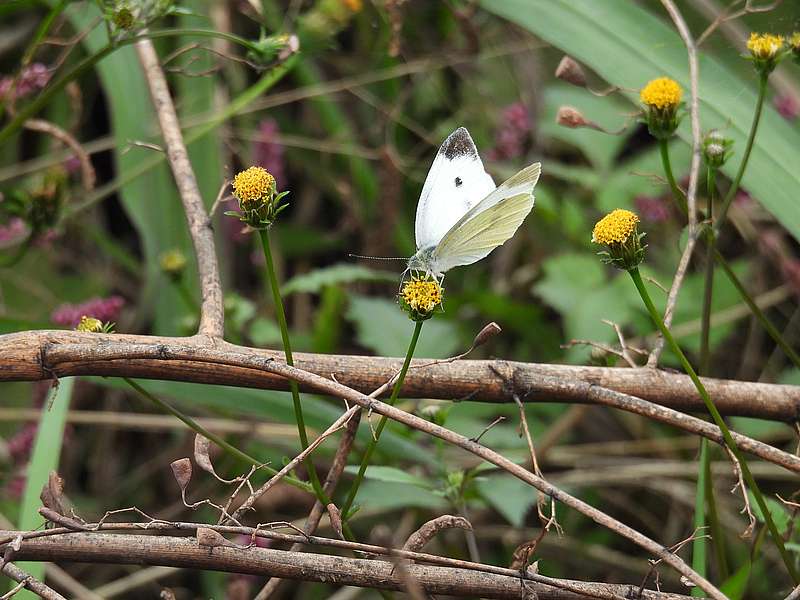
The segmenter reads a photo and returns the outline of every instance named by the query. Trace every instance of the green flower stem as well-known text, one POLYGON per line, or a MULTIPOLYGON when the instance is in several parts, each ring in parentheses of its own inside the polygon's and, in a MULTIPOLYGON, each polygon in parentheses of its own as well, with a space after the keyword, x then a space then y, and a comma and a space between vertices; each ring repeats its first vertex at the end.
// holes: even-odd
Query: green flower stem
POLYGON ((714 254, 714 258, 726 274, 750 309, 753 315, 758 319, 762 326, 776 343, 792 361, 796 367, 800 368, 800 356, 796 350, 786 341, 778 330, 769 320, 764 313, 757 305, 754 299, 749 295, 740 279, 735 274, 730 266, 721 254, 716 248, 714 254))
MULTIPOLYGON (((372 438, 369 443, 365 451, 360 465, 359 470, 341 510, 343 520, 349 518, 351 508, 364 477, 365 472, 376 447, 381 434, 386 424, 387 420, 387 416, 382 416, 372 438)), ((424 321, 417 321, 408 348, 405 359, 393 388, 391 395, 387 403, 392 407, 396 402, 403 383, 416 347, 422 328, 424 321)))
POLYGON ((200 312, 200 308, 188 287, 185 278, 181 275, 174 280, 176 288, 187 307, 195 316, 199 316, 200 312))
POLYGON ((744 481, 750 489, 762 513, 768 529, 786 567, 795 585, 800 584, 800 577, 779 533, 761 492, 733 438, 725 422, 700 379, 661 318, 645 286, 638 268, 633 268, 629 273, 655 325, 661 332, 668 345, 679 360, 684 370, 691 379, 716 425, 720 428, 724 442, 738 461, 744 481))
POLYGON ((104 58, 116 50, 127 45, 133 44, 143 39, 156 39, 170 37, 194 35, 195 36, 220 38, 240 44, 251 50, 257 49, 251 42, 234 35, 211 30, 185 29, 171 29, 151 32, 144 34, 110 42, 95 53, 86 57, 56 81, 43 90, 35 99, 18 111, 16 115, 0 132, 0 142, 4 141, 20 128, 24 122, 38 113, 59 92, 71 81, 76 79, 93 67, 104 58))
POLYGON ((714 260, 714 252, 716 248, 716 239, 713 228, 713 209, 716 186, 715 178, 716 169, 708 166, 707 173, 708 207, 708 217, 712 224, 712 232, 707 236, 706 245, 706 258, 704 284, 704 292, 701 319, 701 339, 699 372, 704 375, 709 375, 710 359, 710 328, 711 306, 713 294, 714 260))
POLYGON ((722 226, 726 218, 728 210, 737 192, 748 163, 760 121, 767 88, 768 73, 761 73, 759 83, 759 91, 754 115, 741 163, 732 184, 727 193, 724 199, 718 216, 715 223, 715 232, 718 232, 722 226))
MULTIPOLYGON (((749 308, 752 314, 756 317, 773 340, 793 362, 800 369, 800 356, 783 337, 777 329, 769 320, 735 274, 727 261, 718 250, 714 248, 714 259, 722 268, 725 273, 749 308)), ((688 213, 686 197, 677 186, 671 187, 676 205, 685 217, 688 213)), ((669 156, 665 145, 663 145, 661 154, 665 172, 668 179, 674 182, 669 156)), ((713 232, 706 229, 699 238, 705 245, 709 244, 713 232)), ((719 215, 716 222, 717 228, 719 225, 719 215)), ((666 143, 660 140, 661 145, 666 143)), ((700 217, 705 218, 701 213, 700 217)))
POLYGON ((706 489, 706 496, 708 503, 708 519, 711 531, 712 540, 715 550, 715 555, 719 572, 720 580, 724 581, 728 579, 730 572, 727 560, 725 541, 725 533, 722 527, 717 508, 710 465, 710 454, 709 459, 706 463, 705 479, 706 489))
MULTIPOLYGON (((230 444, 220 437, 206 429, 189 416, 149 392, 132 379, 124 377, 122 379, 138 393, 164 411, 171 414, 180 420, 197 433, 209 439, 232 456, 256 466, 261 467, 263 471, 271 475, 275 475, 278 471, 268 466, 261 466, 264 464, 230 444)), ((311 492, 313 488, 307 483, 290 476, 285 476, 284 481, 304 491, 311 492)))
MULTIPOLYGON (((696 536, 692 544, 692 568, 705 579, 707 573, 707 539, 704 534, 706 525, 706 495, 707 483, 706 479, 708 471, 709 457, 708 441, 705 437, 701 439, 699 466, 697 486, 695 501, 694 526, 696 536)), ((705 591, 693 588, 691 595, 695 597, 705 597, 705 591)))
POLYGON ((659 147, 664 171, 675 200, 682 213, 686 216, 688 213, 687 200, 685 195, 676 182, 673 172, 669 155, 668 140, 663 138, 659 140, 659 147))
MULTIPOLYGON (((285 358, 288 366, 294 366, 293 358, 286 318, 274 265, 270 244, 268 229, 258 229, 266 262, 267 271, 273 298, 276 315, 281 332, 285 358)), ((293 401, 293 407, 302 449, 307 449, 309 445, 297 381, 289 379, 289 385, 293 401)), ((325 507, 330 502, 322 487, 310 456, 304 462, 312 487, 317 498, 325 507)))

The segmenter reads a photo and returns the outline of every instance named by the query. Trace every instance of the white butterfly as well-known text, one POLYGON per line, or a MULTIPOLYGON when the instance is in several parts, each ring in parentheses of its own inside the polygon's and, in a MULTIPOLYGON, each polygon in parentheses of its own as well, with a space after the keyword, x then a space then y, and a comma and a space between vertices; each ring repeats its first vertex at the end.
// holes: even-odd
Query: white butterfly
POLYGON ((439 279, 451 268, 477 262, 510 239, 534 206, 533 189, 539 178, 541 167, 540 163, 535 163, 523 169, 497 187, 492 178, 485 170, 472 138, 464 127, 460 127, 448 136, 441 146, 426 178, 417 208, 415 230, 417 252, 409 259, 408 268, 426 273, 439 279))

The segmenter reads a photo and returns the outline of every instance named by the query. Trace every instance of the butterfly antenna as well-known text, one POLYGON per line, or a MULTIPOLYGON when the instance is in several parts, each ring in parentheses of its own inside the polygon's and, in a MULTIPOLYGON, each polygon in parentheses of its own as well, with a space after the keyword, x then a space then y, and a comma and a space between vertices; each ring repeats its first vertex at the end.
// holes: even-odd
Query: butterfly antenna
POLYGON ((348 256, 354 258, 358 258, 372 260, 397 261, 396 260, 404 261, 408 261, 408 257, 384 257, 368 256, 349 253, 348 256))

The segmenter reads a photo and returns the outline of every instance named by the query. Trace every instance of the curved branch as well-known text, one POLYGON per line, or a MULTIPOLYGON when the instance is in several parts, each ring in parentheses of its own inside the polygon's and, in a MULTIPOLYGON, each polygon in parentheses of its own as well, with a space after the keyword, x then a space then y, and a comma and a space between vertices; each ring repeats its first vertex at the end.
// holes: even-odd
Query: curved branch
MULTIPOLYGON (((511 403, 515 394, 525 402, 597 403, 596 399, 587 398, 584 389, 561 385, 566 381, 597 385, 684 412, 705 412, 705 408, 688 376, 654 369, 635 369, 528 363, 497 360, 466 360, 434 364, 424 358, 413 361, 400 395, 406 398, 468 399, 482 402, 511 403)), ((135 343, 137 351, 143 347, 157 348, 164 345, 189 349, 202 346, 200 339, 116 334, 91 334, 61 330, 41 330, 0 335, 0 381, 35 381, 75 375, 123 376, 269 389, 288 389, 286 379, 266 373, 255 372, 241 365, 211 365, 191 359, 166 361, 157 358, 125 356, 125 348, 135 343), (101 347, 105 353, 116 347, 118 358, 101 359, 97 352, 101 347), (60 347, 59 359, 53 362, 53 350, 60 347), (63 352, 66 344, 71 346, 70 352, 63 352)), ((701 378, 721 413, 727 416, 747 416, 791 423, 800 419, 800 387, 707 378, 701 378)), ((326 377, 333 375, 344 385, 367 394, 390 380, 400 368, 401 359, 376 357, 296 353, 295 361, 297 368, 326 377)), ((248 348, 225 343, 216 346, 219 350, 251 358, 282 358, 281 352, 248 348)))

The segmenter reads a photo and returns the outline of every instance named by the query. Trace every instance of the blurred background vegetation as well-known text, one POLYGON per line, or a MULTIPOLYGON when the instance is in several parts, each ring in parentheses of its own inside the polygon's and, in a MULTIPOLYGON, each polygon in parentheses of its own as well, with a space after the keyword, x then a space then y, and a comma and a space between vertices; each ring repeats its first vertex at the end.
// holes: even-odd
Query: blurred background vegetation
MULTIPOLYGON (((259 164, 274 174, 291 203, 272 233, 296 351, 403 356, 412 326, 395 302, 400 266, 349 259, 348 254, 411 256, 416 201, 436 148, 455 127, 467 126, 496 182, 535 160, 544 163, 534 210, 515 237, 483 262, 447 274, 444 310, 425 326, 416 357, 445 357, 464 350, 485 323, 496 320, 504 333, 474 355, 524 361, 614 365, 617 357, 572 339, 614 344, 618 337, 604 319, 619 324, 634 347, 648 348, 655 330, 627 276, 601 265, 589 240, 596 218, 617 206, 639 212, 649 246, 643 274, 669 288, 682 247, 684 219, 673 209, 655 144, 638 120, 638 89, 652 78, 668 74, 689 91, 685 49, 658 1, 493 0, 489 1, 316 0, 214 2, 190 0, 150 29, 215 29, 256 41, 261 34, 297 33, 301 50, 283 78, 244 106, 238 106, 275 68, 255 68, 240 46, 187 33, 158 40, 205 201, 211 208, 223 183, 244 167, 259 164), (586 67, 591 89, 621 88, 603 97, 555 78, 555 67, 566 52, 586 67), (554 117, 566 104, 614 134, 560 127, 554 117)), ((98 185, 86 192, 74 154, 46 135, 22 131, 0 145, 0 331, 74 327, 83 313, 116 322, 117 332, 185 335, 195 331, 199 296, 185 216, 162 152, 149 96, 134 50, 119 48, 53 98, 39 115, 71 132, 91 155, 98 185), (45 201, 56 208, 31 240, 32 223, 17 208, 45 201), (163 253, 174 250, 187 257, 187 267, 177 282, 162 270, 163 253)), ((133 504, 157 516, 176 519, 183 511, 168 463, 191 452, 191 433, 167 417, 141 418, 153 409, 116 380, 86 377, 60 388, 51 416, 51 434, 39 437, 41 462, 30 463, 45 384, 3 384, 0 412, 0 512, 5 522, 34 525, 41 476, 58 463, 71 501, 85 518, 133 504)), ((669 546, 691 534, 697 440, 648 421, 602 409, 529 404, 528 418, 542 449, 546 477, 669 546)), ((538 532, 534 493, 523 484, 417 434, 390 424, 361 493, 353 525, 363 539, 388 522, 401 539, 426 519, 444 512, 467 512, 475 525, 482 560, 506 565, 515 546, 538 532)), ((800 160, 800 69, 786 61, 775 77, 749 169, 730 215, 733 226, 720 248, 792 345, 800 338, 800 160)), ((736 141, 729 173, 737 166, 755 103, 757 76, 741 54, 749 30, 789 33, 800 25, 796 1, 722 24, 702 45, 700 93, 703 129, 717 127, 736 141)), ((47 2, 17 1, 0 5, 0 93, 22 107, 51 80, 103 46, 107 34, 95 2, 70 2, 49 35, 76 45, 65 58, 63 45, 43 44, 22 74, 27 87, 8 88, 32 35, 50 9, 47 2)), ((277 465, 298 451, 290 399, 286 393, 147 381, 144 386, 195 416, 221 418, 220 431, 251 454, 277 465)), ((233 205, 227 199, 214 218, 226 300, 227 340, 260 347, 281 347, 256 238, 221 213, 233 205)), ((800 384, 800 377, 754 321, 729 282, 721 275, 715 280, 712 376, 800 384)), ((638 583, 649 565, 637 549, 574 513, 559 514, 566 535, 547 535, 537 556, 542 574, 638 583)), ((718 497, 726 528, 727 572, 714 574, 734 597, 772 598, 782 572, 772 547, 737 537, 745 527, 726 457, 716 450, 718 497)), ((500 415, 509 417, 485 435, 483 442, 521 462, 527 454, 515 410, 474 400, 460 403, 409 401, 402 404, 471 437, 500 415)), ((258 579, 175 571, 116 597, 155 597, 161 584, 173 587, 179 598, 224 597, 238 587, 257 591, 258 579)), ((700 259, 687 276, 674 320, 676 337, 692 353, 698 349, 703 278, 700 259)), ((312 498, 284 487, 259 505, 258 521, 301 518, 312 498)), ((732 418, 735 429, 790 449, 793 429, 783 424, 732 418)), ((306 424, 320 432, 340 413, 339 401, 305 394, 306 424)), ((698 36, 729 3, 701 0, 678 2, 698 36)), ((133 572, 134 568, 72 566, 69 573, 91 588, 133 572)), ((688 118, 670 147, 676 175, 688 173, 688 118)), ((781 471, 764 468, 757 472, 768 491, 791 495, 794 483, 781 471)), ((284 597, 327 598, 334 592, 324 585, 292 584, 284 597)), ((466 557, 463 533, 443 536, 436 551, 466 557)), ((218 470, 239 473, 244 466, 221 456, 218 470)), ((791 535, 789 512, 777 504, 786 536, 791 535)), ((661 574, 667 589, 682 589, 667 569, 661 574)), ((221 493, 211 480, 196 496, 221 493)), ((334 444, 324 445, 319 462, 330 459, 334 444)), ((370 435, 362 426, 357 449, 370 435)))

